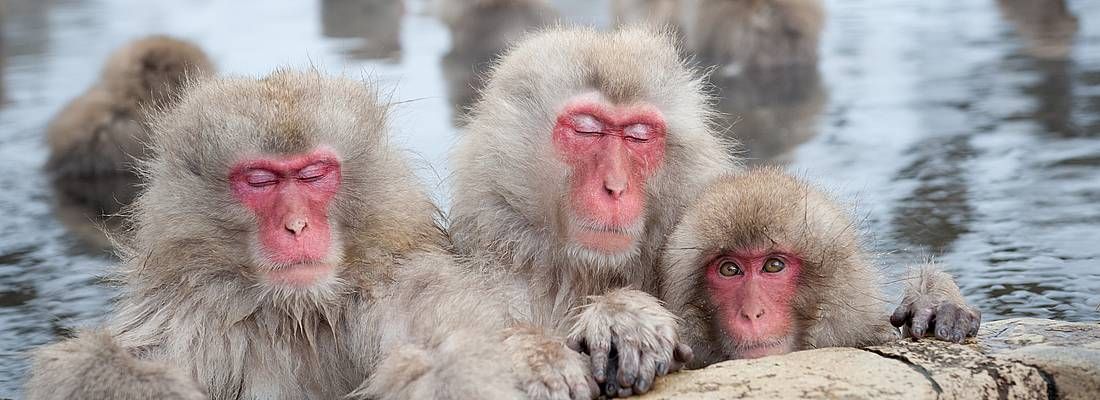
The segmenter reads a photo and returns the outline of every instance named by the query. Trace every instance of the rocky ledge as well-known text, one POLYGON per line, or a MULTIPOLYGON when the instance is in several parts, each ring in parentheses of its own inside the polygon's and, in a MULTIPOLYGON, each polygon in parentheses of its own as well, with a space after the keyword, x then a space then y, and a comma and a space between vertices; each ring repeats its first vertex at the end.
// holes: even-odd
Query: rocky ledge
POLYGON ((674 374, 659 380, 654 390, 639 399, 1000 399, 1100 399, 1100 323, 1075 323, 1033 318, 1019 318, 984 323, 977 339, 967 344, 955 344, 932 340, 913 341, 905 340, 886 345, 866 348, 826 348, 758 359, 730 361, 699 370, 674 374))

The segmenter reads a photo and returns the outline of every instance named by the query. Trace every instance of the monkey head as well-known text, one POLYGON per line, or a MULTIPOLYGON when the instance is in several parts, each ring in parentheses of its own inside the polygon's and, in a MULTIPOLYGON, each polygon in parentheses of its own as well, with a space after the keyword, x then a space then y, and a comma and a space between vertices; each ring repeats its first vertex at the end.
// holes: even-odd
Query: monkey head
POLYGON ((656 226, 670 225, 682 203, 689 194, 681 189, 702 178, 691 172, 714 170, 713 164, 729 161, 710 133, 711 109, 699 78, 680 60, 671 35, 629 26, 609 33, 588 29, 551 29, 533 34, 511 49, 495 66, 477 104, 473 107, 467 129, 457 149, 456 192, 452 229, 460 246, 470 235, 492 247, 504 243, 518 258, 558 251, 569 260, 582 259, 598 265, 617 265, 644 250, 654 239, 656 226))
POLYGON ((663 292, 671 310, 685 312, 688 316, 704 322, 698 326, 709 338, 705 341, 722 347, 711 351, 724 353, 723 359, 760 357, 804 348, 805 336, 822 317, 819 305, 835 296, 834 290, 849 284, 842 280, 865 269, 860 253, 856 227, 843 209, 821 192, 775 168, 761 168, 742 174, 725 176, 715 180, 687 213, 668 242, 662 266, 663 292))
POLYGON ((145 268, 164 269, 158 280, 179 279, 191 285, 228 284, 253 297, 315 302, 337 297, 370 275, 380 273, 404 250, 429 241, 434 209, 423 192, 406 182, 415 181, 410 169, 386 141, 386 108, 379 104, 374 91, 364 83, 347 79, 329 79, 316 72, 278 71, 261 80, 226 79, 201 82, 188 90, 178 106, 164 111, 153 120, 153 158, 141 164, 148 186, 135 207, 137 249, 151 249, 145 268))

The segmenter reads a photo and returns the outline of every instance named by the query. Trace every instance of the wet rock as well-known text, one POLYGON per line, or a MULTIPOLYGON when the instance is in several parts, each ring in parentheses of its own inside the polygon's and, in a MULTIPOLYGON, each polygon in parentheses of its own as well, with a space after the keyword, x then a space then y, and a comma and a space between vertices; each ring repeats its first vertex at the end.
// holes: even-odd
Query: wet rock
POLYGON ((1031 318, 1021 318, 984 323, 977 339, 965 344, 955 344, 931 340, 905 340, 864 349, 844 348, 820 349, 752 360, 733 360, 696 371, 681 372, 658 380, 654 390, 641 399, 780 399, 784 398, 907 399, 1100 399, 1100 323, 1077 323, 1031 318))

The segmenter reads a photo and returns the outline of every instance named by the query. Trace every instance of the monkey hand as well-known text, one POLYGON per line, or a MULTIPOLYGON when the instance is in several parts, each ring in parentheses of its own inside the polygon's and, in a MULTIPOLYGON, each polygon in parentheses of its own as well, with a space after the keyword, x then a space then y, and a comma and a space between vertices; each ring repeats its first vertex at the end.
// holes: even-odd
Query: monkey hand
POLYGON ((677 319, 653 296, 641 291, 630 289, 619 289, 602 296, 590 297, 591 303, 579 309, 570 332, 569 341, 571 347, 590 354, 593 378, 601 385, 603 394, 609 397, 622 397, 645 393, 650 390, 656 377, 679 370, 693 358, 691 348, 679 341, 677 319))
POLYGON ((960 343, 967 337, 976 336, 980 325, 981 315, 980 310, 967 304, 953 278, 931 263, 921 267, 907 278, 907 288, 903 301, 890 317, 891 324, 902 329, 902 333, 904 337, 920 338, 930 334, 941 340, 960 343))
POLYGON ((208 398, 189 374, 169 364, 138 359, 117 343, 111 335, 102 331, 93 331, 35 351, 33 372, 26 385, 26 395, 28 399, 145 399, 198 400, 208 398))
POLYGON ((588 357, 567 347, 563 341, 545 334, 542 330, 534 327, 525 326, 509 328, 506 333, 505 346, 513 358, 513 369, 520 383, 531 399, 591 400, 599 395, 599 389, 590 373, 588 357))

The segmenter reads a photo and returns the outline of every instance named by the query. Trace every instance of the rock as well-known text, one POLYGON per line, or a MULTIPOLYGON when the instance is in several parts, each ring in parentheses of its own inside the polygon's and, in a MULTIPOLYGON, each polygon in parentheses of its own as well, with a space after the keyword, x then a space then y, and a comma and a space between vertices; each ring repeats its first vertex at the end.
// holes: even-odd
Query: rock
POLYGON ((699 370, 677 373, 658 380, 654 390, 639 399, 839 399, 1100 399, 1100 323, 1077 323, 1031 318, 1018 318, 984 323, 977 340, 962 345, 930 340, 905 340, 865 349, 843 348, 819 349, 751 360, 732 360, 699 370))
POLYGON ((918 371, 901 362, 866 351, 852 348, 827 348, 750 360, 738 360, 714 365, 700 370, 670 375, 658 381, 653 391, 638 399, 711 399, 744 398, 753 399, 818 398, 878 399, 882 398, 937 399, 933 384, 918 371))

